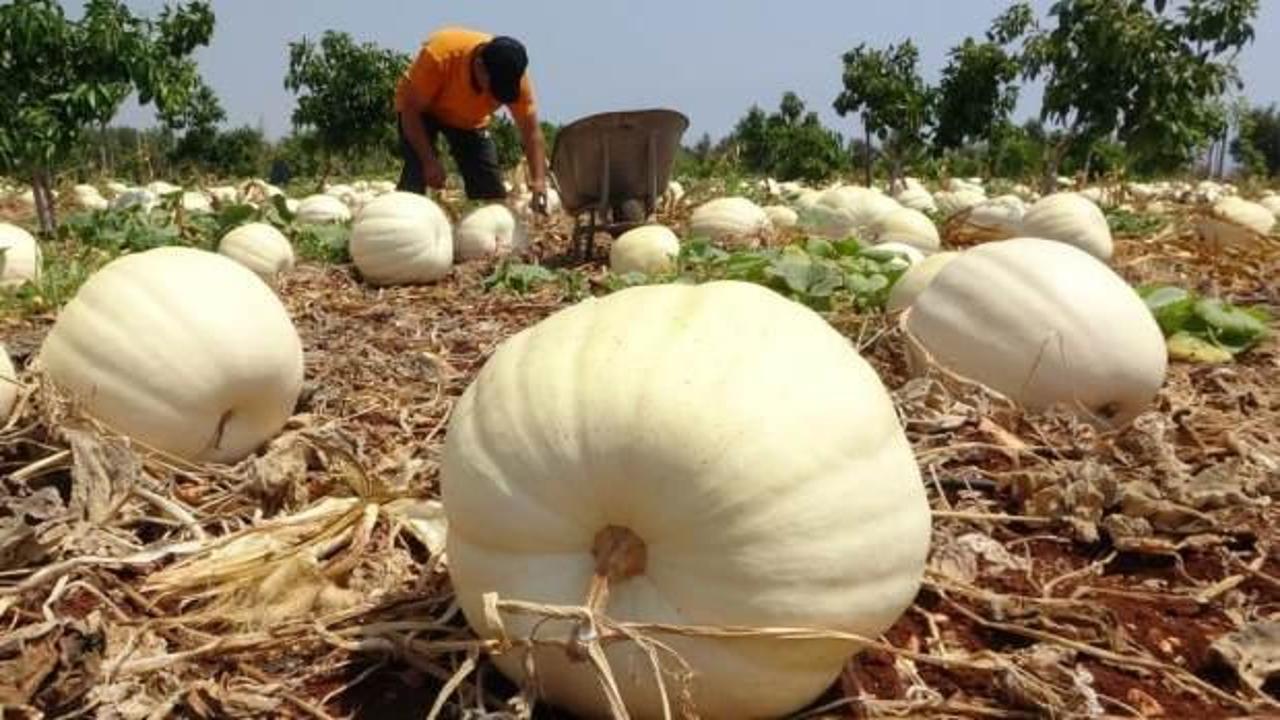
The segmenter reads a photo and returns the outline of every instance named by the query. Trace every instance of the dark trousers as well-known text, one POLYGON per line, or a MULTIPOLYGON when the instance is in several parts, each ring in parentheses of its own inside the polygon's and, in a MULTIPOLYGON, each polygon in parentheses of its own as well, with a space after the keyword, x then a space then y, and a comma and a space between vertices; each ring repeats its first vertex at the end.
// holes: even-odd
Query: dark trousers
MULTIPOLYGON (((429 115, 423 115, 416 120, 422 124, 432 148, 438 153, 438 136, 443 134, 464 181, 466 195, 470 200, 485 199, 501 200, 506 198, 507 194, 495 144, 487 129, 460 129, 442 125, 429 115)), ((403 166, 397 188, 402 191, 425 194, 426 186, 420 160, 405 134, 404 123, 413 119, 399 114, 398 125, 403 166)))

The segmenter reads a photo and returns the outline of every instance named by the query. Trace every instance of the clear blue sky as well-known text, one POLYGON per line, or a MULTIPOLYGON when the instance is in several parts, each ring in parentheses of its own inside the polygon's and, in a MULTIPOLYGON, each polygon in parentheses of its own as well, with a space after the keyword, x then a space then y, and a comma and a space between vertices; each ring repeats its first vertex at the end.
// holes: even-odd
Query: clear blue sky
MULTIPOLYGON (((880 46, 912 37, 920 48, 926 80, 935 80, 949 49, 969 35, 980 36, 992 18, 1010 4, 1008 0, 818 0, 806 2, 743 0, 593 0, 589 2, 522 2, 499 0, 440 2, 397 0, 213 0, 218 25, 212 44, 197 55, 204 73, 227 109, 230 124, 262 125, 272 139, 288 131, 293 98, 283 87, 289 41, 339 28, 358 39, 413 53, 430 30, 442 24, 460 24, 518 37, 527 44, 544 119, 562 123, 593 112, 653 106, 671 107, 687 114, 692 124, 684 139, 689 144, 705 131, 718 138, 755 102, 772 110, 785 90, 793 90, 829 124, 848 136, 858 129, 852 119, 841 119, 829 108, 840 87, 840 54, 862 42, 880 46)), ((1246 48, 1240 62, 1248 97, 1261 104, 1280 101, 1280 0, 1264 0, 1255 28, 1258 40, 1246 48)), ((1024 118, 1038 111, 1039 91, 1026 87, 1018 114, 1024 118)), ((127 107, 119 122, 149 124, 150 113, 127 107)), ((163 0, 130 0, 134 10, 151 14, 164 5, 163 0)), ((63 0, 72 15, 78 16, 83 2, 63 0)), ((1051 0, 1034 0, 1041 17, 1051 0)))

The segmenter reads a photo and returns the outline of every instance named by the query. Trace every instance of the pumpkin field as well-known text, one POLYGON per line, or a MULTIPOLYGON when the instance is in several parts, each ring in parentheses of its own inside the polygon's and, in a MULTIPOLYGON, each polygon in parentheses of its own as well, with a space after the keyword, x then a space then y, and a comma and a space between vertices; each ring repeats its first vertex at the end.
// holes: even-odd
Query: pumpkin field
MULTIPOLYGON (((17 368, 16 394, 0 435, 5 494, 0 699, 20 717, 560 717, 566 706, 588 715, 675 716, 699 704, 705 717, 1261 717, 1274 711, 1277 482, 1280 481, 1280 362, 1271 319, 1280 304, 1275 236, 1267 237, 1229 215, 1249 202, 1228 185, 1163 183, 1069 193, 1080 215, 1058 217, 1058 242, 1020 247, 1000 240, 1045 207, 1027 190, 956 181, 934 191, 911 179, 897 197, 850 184, 814 189, 769 181, 730 188, 715 181, 670 186, 653 224, 678 238, 674 254, 604 252, 594 262, 568 263, 566 214, 509 214, 515 234, 492 230, 482 251, 463 250, 471 208, 453 191, 401 211, 398 241, 457 255, 431 280, 374 284, 350 258, 364 222, 397 193, 333 184, 324 195, 349 212, 302 219, 261 180, 182 213, 181 194, 148 209, 76 210, 69 201, 63 238, 30 245, 43 255, 38 277, 29 277, 4 294, 3 341, 17 368), (693 604, 682 612, 626 590, 644 578, 606 573, 621 606, 588 602, 593 546, 572 556, 540 555, 538 543, 575 543, 577 520, 603 512, 614 523, 650 512, 688 526, 649 531, 702 537, 701 557, 669 558, 657 544, 650 586, 693 604), (564 479, 556 508, 516 502, 498 489, 442 490, 448 471, 480 487, 499 461, 517 484, 589 448, 546 429, 578 427, 595 454, 580 458, 603 476, 564 479), (711 502, 661 474, 691 461, 678 448, 715 442, 739 485, 711 502), (617 351, 568 326, 546 341, 512 339, 591 303, 614 314, 592 325, 617 351), (542 682, 559 702, 534 701, 494 660, 537 646, 542 682), (480 543, 464 555, 467 583, 507 568, 503 585, 526 590, 461 598, 450 548, 480 543), (182 404, 171 425, 138 422, 115 408, 182 404), (121 398, 64 392, 80 382, 134 383, 121 398), (834 517, 793 498, 783 480, 840 510, 834 517), (236 233, 261 222, 252 257, 237 255, 236 233), (511 381, 480 374, 500 348, 523 353, 487 373, 511 372, 511 381), (515 455, 466 456, 505 437, 515 455), (574 486, 612 482, 614 472, 658 486, 574 486), (163 399, 155 393, 200 384, 208 388, 163 399), (484 534, 464 540, 447 529, 453 523, 484 534), (131 285, 109 285, 128 259, 131 285), (450 423, 463 404, 482 420, 450 423), (240 297, 211 296, 205 288, 239 288, 240 297), (969 192, 970 208, 937 208, 969 192), (275 424, 253 427, 253 418, 277 411, 275 424), (897 231, 891 217, 928 223, 897 231), (490 382, 486 396, 468 397, 471 385, 490 382)), ((31 218, 19 201, 5 204, 7 239, 31 218)), ((23 243, 9 240, 6 255, 22 268, 23 243)))
POLYGON ((1276 9, 1257 0, 1017 0, 941 58, 929 53, 961 4, 939 4, 919 32, 875 48, 868 18, 921 12, 904 4, 808 24, 801 48, 771 14, 738 4, 701 30, 692 16, 640 38, 644 8, 541 13, 523 27, 539 98, 531 112, 520 43, 466 30, 411 54, 401 33, 414 13, 359 2, 361 32, 315 28, 346 25, 352 3, 258 4, 246 35, 242 7, 189 0, 140 14, 122 0, 7 0, 0 16, 0 719, 336 718, 702 720, 880 718, 1278 718, 1280 706, 1280 114, 1251 70, 1276 9), (489 100, 511 103, 482 123, 444 123, 436 159, 405 117, 435 128, 445 98, 488 114, 489 100), (776 110, 752 105, 719 141, 706 132, 730 95, 781 91, 776 110), (603 73, 595 88, 628 96, 561 119, 579 70, 603 73), (803 86, 826 76, 830 95, 806 100, 849 120, 848 139, 770 72, 803 86), (290 94, 289 131, 265 130, 281 87, 290 94), (251 106, 259 125, 232 127, 223 102, 251 106), (568 34, 592 68, 557 66, 568 34), (788 51, 762 59, 752 22, 788 51), (635 47, 586 50, 623 27, 635 47), (130 126, 125 101, 154 114, 151 127, 130 126), (694 63, 677 36, 701 32, 694 63), (834 30, 843 51, 815 64, 834 30), (1019 101, 1034 86, 1042 95, 1028 116, 1019 101))

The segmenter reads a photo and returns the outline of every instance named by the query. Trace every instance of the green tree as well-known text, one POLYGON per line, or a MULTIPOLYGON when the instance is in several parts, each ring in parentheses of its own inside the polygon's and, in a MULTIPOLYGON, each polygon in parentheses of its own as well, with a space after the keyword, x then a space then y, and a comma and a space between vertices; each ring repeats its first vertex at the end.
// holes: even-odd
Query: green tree
POLYGON ((395 135, 394 93, 398 81, 410 60, 408 55, 369 43, 357 44, 348 33, 327 30, 317 44, 305 39, 289 44, 290 63, 283 85, 297 96, 297 104, 292 114, 294 129, 311 129, 323 156, 320 183, 325 181, 332 169, 334 160, 362 150, 382 149, 393 143, 395 135))
POLYGON ((1243 116, 1238 135, 1232 143, 1231 152, 1233 157, 1253 173, 1273 177, 1280 176, 1280 114, 1274 104, 1266 108, 1256 107, 1248 109, 1243 116))
POLYGON ((815 112, 807 112, 805 104, 796 93, 788 91, 782 96, 777 112, 768 114, 754 104, 735 126, 730 138, 737 151, 742 168, 749 172, 772 176, 782 180, 822 180, 840 169, 844 163, 844 153, 842 139, 838 134, 824 127, 815 112))
MULTIPOLYGON (((918 72, 918 51, 913 42, 908 40, 899 45, 891 45, 885 50, 869 49, 864 43, 843 55, 843 89, 832 105, 841 116, 851 113, 860 113, 866 136, 866 146, 870 150, 872 134, 878 139, 890 163, 891 187, 896 185, 904 164, 911 155, 924 147, 935 107, 934 92, 925 85, 918 72)), ((866 184, 871 185, 871 160, 867 157, 866 184)))
POLYGON ((0 168, 31 178, 42 233, 53 233, 57 222, 50 188, 52 172, 72 157, 89 128, 102 128, 130 92, 136 92, 140 105, 154 105, 168 130, 189 127, 197 113, 191 108, 201 104, 205 113, 220 109, 198 74, 191 54, 210 40, 216 22, 209 2, 194 2, 167 7, 154 19, 137 17, 119 0, 87 0, 81 20, 69 21, 60 3, 50 0, 15 0, 0 7, 0 168))
MULTIPOLYGON (((1188 0, 1173 10, 1165 0, 1057 0, 1047 13, 1056 23, 1051 30, 1032 25, 1023 48, 1024 78, 1044 78, 1045 88, 1041 119, 1058 122, 1066 129, 1045 166, 1046 181, 1055 176, 1062 159, 1077 142, 1087 147, 1110 136, 1125 144, 1135 162, 1148 171, 1185 166, 1195 153, 1223 131, 1226 119, 1218 100, 1238 78, 1233 62, 1235 54, 1253 38, 1252 22, 1258 11, 1259 0, 1188 0)), ((1020 3, 1008 12, 1030 13, 1029 4, 1020 3)), ((1086 150, 1086 173, 1091 154, 1086 150)))
POLYGON ((949 62, 944 68, 938 89, 937 126, 934 138, 936 144, 941 150, 958 149, 969 143, 981 142, 986 144, 988 151, 987 174, 994 173, 1003 139, 1011 129, 1010 117, 1017 104, 1019 89, 1015 83, 1021 68, 1019 56, 1005 48, 1008 43, 1025 33, 1034 19, 1028 7, 1020 6, 996 19, 983 42, 968 38, 960 45, 951 50, 949 62))

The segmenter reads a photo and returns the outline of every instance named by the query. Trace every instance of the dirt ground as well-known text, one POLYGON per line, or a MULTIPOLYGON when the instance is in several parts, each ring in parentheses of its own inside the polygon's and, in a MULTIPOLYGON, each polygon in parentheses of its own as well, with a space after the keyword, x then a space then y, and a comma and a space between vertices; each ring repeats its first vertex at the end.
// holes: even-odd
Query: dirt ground
MULTIPOLYGON (((305 343, 308 379, 298 416, 261 455, 232 468, 192 467, 135 450, 81 418, 46 386, 34 381, 19 413, 0 434, 0 716, 9 717, 429 717, 518 717, 528 711, 485 658, 454 604, 430 520, 449 409, 499 342, 566 304, 555 285, 524 296, 481 289, 488 266, 478 263, 435 286, 378 290, 360 284, 349 268, 303 265, 279 288, 305 343)), ((1280 349, 1274 338, 1225 367, 1173 364, 1156 407, 1124 431, 1103 435, 1061 414, 1024 415, 994 396, 935 377, 908 378, 901 337, 888 319, 835 315, 830 322, 860 345, 895 396, 930 490, 936 528, 928 574, 916 603, 875 647, 850 661, 839 682, 804 717, 1280 717, 1280 557, 1277 553, 1280 481, 1280 349)), ((1119 239, 1115 267, 1131 281, 1166 280, 1280 310, 1280 250, 1207 248, 1179 223, 1154 237, 1119 239)), ((21 363, 35 351, 52 317, 0 319, 0 334, 21 363)), ((546 258, 567 244, 560 226, 533 252, 546 258)), ((540 705, 534 717, 560 717, 540 705)))

